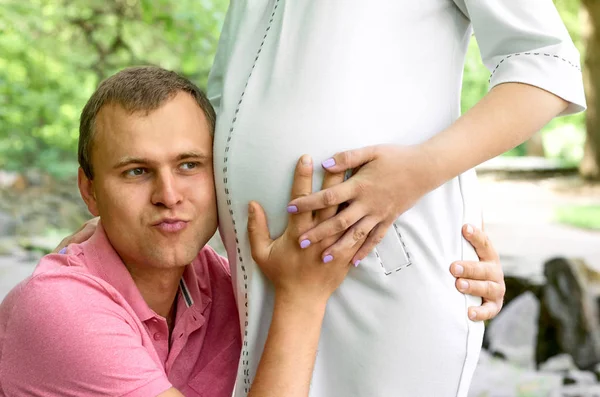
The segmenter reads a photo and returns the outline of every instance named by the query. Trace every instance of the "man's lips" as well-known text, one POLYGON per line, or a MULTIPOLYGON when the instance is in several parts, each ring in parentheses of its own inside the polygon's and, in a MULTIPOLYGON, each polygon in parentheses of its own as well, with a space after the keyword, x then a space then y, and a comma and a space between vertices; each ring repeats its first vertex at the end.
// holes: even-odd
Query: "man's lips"
POLYGON ((164 218, 156 222, 151 225, 163 232, 172 233, 178 232, 184 229, 188 225, 188 221, 176 218, 164 218))

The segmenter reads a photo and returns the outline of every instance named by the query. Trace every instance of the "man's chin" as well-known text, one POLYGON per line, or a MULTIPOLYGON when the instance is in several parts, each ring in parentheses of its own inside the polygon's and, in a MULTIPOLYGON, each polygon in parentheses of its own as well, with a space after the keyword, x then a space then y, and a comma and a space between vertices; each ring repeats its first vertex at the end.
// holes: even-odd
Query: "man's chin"
POLYGON ((191 263, 195 259, 198 254, 199 250, 194 250, 189 247, 182 247, 184 248, 172 247, 166 247, 163 249, 154 249, 151 256, 154 267, 167 268, 183 267, 191 263))

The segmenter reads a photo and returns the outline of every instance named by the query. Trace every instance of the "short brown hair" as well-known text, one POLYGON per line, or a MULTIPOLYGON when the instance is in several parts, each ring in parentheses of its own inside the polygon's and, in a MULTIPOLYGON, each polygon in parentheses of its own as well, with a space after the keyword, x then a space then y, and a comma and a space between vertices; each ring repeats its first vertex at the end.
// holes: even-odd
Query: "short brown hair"
POLYGON ((89 179, 93 179, 93 170, 91 162, 91 156, 95 131, 95 125, 97 114, 103 106, 110 104, 118 104, 127 111, 133 113, 141 111, 148 113, 158 108, 168 100, 173 98, 178 92, 186 92, 194 98, 206 116, 211 134, 214 132, 216 118, 215 111, 204 93, 195 85, 187 79, 174 72, 153 66, 140 66, 127 68, 102 81, 83 108, 80 119, 78 150, 78 158, 79 164, 89 179))

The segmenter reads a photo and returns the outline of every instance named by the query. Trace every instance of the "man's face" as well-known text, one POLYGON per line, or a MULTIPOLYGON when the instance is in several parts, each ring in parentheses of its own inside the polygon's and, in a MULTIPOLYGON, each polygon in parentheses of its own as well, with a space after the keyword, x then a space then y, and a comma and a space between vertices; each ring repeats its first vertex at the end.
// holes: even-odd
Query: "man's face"
POLYGON ((130 114, 118 105, 108 105, 102 108, 97 116, 92 156, 94 179, 90 181, 80 168, 79 173, 80 190, 92 215, 100 216, 108 238, 127 266, 159 268, 170 268, 188 265, 214 233, 217 225, 217 217, 212 162, 212 139, 204 113, 189 94, 181 92, 148 115, 143 112, 130 114))

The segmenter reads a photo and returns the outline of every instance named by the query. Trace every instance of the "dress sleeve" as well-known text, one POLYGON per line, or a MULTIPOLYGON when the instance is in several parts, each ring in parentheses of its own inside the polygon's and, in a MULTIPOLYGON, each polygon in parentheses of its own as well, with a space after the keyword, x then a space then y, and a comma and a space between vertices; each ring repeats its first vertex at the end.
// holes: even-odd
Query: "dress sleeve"
POLYGON ((95 397, 100 396, 125 396, 130 397, 155 396, 172 387, 163 370, 152 358, 144 346, 140 335, 126 310, 114 302, 97 280, 86 275, 72 275, 66 283, 65 275, 49 274, 36 277, 23 286, 11 310, 6 331, 0 366, 1 390, 7 395, 22 396, 47 396, 51 395, 95 397))
POLYGON ((576 113, 585 110, 586 105, 580 63, 580 56, 570 37, 568 32, 551 0, 453 0, 471 22, 480 49, 482 60, 491 73, 490 80, 490 89, 499 84, 510 82, 517 82, 532 85, 550 92, 569 102, 569 106, 561 115, 576 113))

